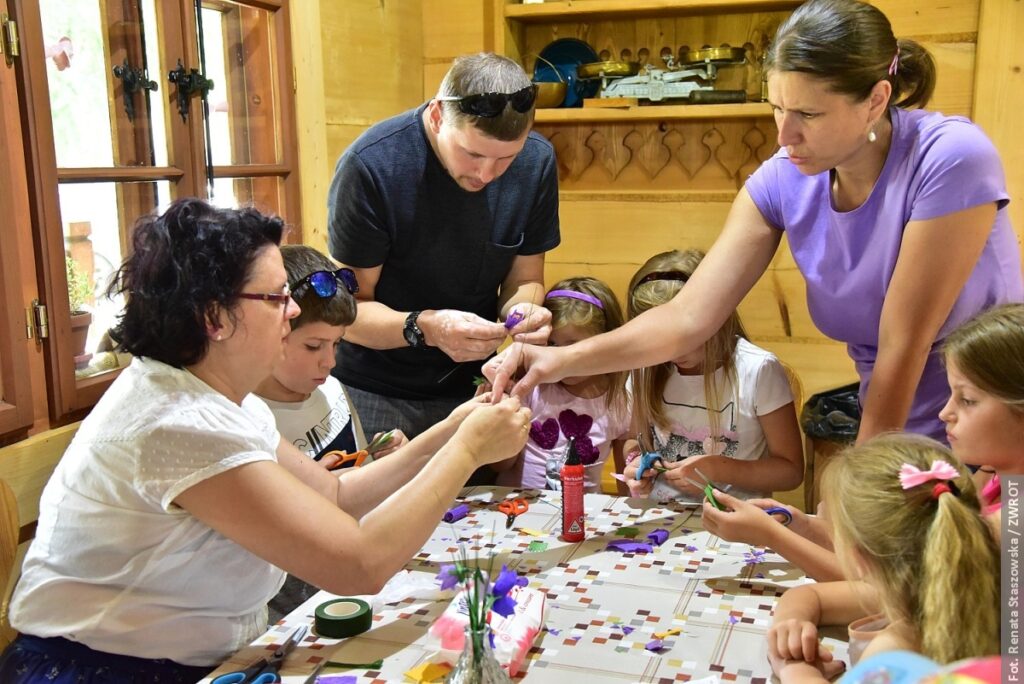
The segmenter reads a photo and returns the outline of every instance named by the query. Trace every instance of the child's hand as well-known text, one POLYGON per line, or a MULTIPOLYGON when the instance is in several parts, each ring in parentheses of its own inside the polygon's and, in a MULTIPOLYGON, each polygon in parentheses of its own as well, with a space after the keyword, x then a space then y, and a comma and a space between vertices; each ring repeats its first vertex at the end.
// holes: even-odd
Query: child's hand
MULTIPOLYGON (((683 493, 693 496, 704 496, 704 490, 693 485, 687 480, 693 480, 697 482, 703 482, 702 478, 693 470, 700 465, 699 461, 708 457, 704 456, 694 456, 678 461, 665 463, 666 470, 663 474, 668 484, 683 493)), ((702 472, 707 473, 702 467, 702 472)))
POLYGON ((766 545, 774 526, 781 524, 771 516, 766 514, 763 508, 716 490, 714 496, 726 510, 722 511, 715 508, 707 501, 704 502, 702 519, 704 529, 727 541, 737 542, 760 546, 766 545))
POLYGON ((784 660, 769 655, 768 661, 782 684, 804 684, 808 682, 819 682, 823 679, 830 682, 844 672, 846 666, 843 661, 834 659, 827 662, 820 660, 810 663, 800 660, 784 660))
POLYGON ((831 652, 823 647, 819 642, 817 625, 813 622, 796 618, 775 622, 767 633, 770 660, 774 658, 783 661, 800 660, 810 664, 819 661, 826 663, 833 661, 833 656, 831 652))
POLYGON ((521 302, 512 306, 507 315, 505 324, 509 334, 515 342, 521 342, 539 345, 546 345, 551 331, 551 324, 552 314, 546 307, 529 302, 521 302), (507 326, 510 320, 514 323, 511 327, 507 326))
POLYGON ((747 503, 752 504, 762 509, 776 508, 783 508, 790 512, 792 519, 788 526, 790 530, 804 537, 810 538, 811 526, 812 519, 799 508, 785 504, 770 498, 747 499, 747 503))
POLYGON ((492 404, 492 394, 488 391, 485 392, 476 394, 470 399, 455 407, 449 415, 448 420, 454 421, 456 425, 461 424, 475 409, 492 404))
MULTIPOLYGON (((401 430, 396 428, 391 431, 391 436, 386 445, 373 452, 373 459, 377 460, 385 456, 394 452, 408 443, 409 439, 401 430)), ((385 433, 381 432, 374 435, 371 443, 382 437, 385 433)))

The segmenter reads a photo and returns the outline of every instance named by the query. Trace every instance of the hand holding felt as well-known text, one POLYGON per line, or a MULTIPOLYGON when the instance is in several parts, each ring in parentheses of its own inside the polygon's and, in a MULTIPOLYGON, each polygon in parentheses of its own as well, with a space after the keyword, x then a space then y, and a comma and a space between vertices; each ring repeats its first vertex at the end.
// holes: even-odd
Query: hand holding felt
POLYGON ((520 302, 511 307, 505 321, 505 326, 514 341, 546 346, 551 330, 552 313, 547 308, 530 302, 520 302))
POLYGON ((424 311, 417 320, 428 346, 437 347, 455 361, 459 362, 483 359, 492 354, 506 337, 506 330, 502 324, 486 320, 472 313, 448 309, 432 311, 424 311))

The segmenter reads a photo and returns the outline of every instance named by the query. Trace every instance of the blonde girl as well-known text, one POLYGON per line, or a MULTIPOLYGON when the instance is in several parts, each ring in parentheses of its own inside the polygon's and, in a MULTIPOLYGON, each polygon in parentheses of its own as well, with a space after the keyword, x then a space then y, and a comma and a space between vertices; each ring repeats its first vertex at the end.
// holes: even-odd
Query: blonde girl
MULTIPOLYGON (((632 371, 634 418, 642 451, 658 451, 667 472, 646 471, 640 483, 635 479, 638 462, 631 462, 624 474, 634 493, 650 495, 661 500, 677 498, 699 501, 703 493, 689 481, 702 482, 704 476, 718 485, 732 484, 743 498, 762 492, 792 489, 801 483, 803 468, 802 446, 789 381, 777 357, 749 342, 736 312, 732 312, 718 331, 704 345, 670 362, 632 371)), ((631 319, 672 299, 684 286, 705 255, 698 250, 664 252, 649 259, 636 273, 629 284, 628 314, 631 319)))
POLYGON ((958 328, 945 340, 943 351, 951 396, 939 415, 945 424, 948 441, 953 452, 962 462, 980 467, 974 479, 979 486, 984 512, 998 517, 1001 503, 999 475, 1024 474, 1024 304, 1008 304, 983 312, 958 328))
MULTIPOLYGON (((625 372, 566 378, 556 383, 538 386, 524 402, 534 412, 528 443, 518 456, 492 466, 501 472, 498 479, 499 485, 555 489, 560 487, 559 471, 564 461, 569 436, 574 436, 585 468, 585 487, 587 491, 599 491, 603 464, 612 453, 618 473, 624 466, 623 445, 630 427, 625 372)), ((605 283, 590 277, 575 277, 559 281, 545 297, 544 305, 552 314, 552 331, 548 340, 550 346, 565 346, 614 329, 623 324, 622 310, 615 295, 605 283)))
POLYGON ((818 625, 845 624, 879 609, 888 623, 864 649, 863 658, 887 650, 912 650, 943 664, 999 652, 999 548, 980 512, 979 502, 969 473, 946 447, 928 438, 909 434, 884 435, 846 451, 825 469, 821 488, 829 504, 827 514, 832 522, 835 548, 847 577, 859 580, 806 585, 787 591, 778 604, 768 636, 769 657, 783 684, 824 681, 836 666, 817 640, 818 625))

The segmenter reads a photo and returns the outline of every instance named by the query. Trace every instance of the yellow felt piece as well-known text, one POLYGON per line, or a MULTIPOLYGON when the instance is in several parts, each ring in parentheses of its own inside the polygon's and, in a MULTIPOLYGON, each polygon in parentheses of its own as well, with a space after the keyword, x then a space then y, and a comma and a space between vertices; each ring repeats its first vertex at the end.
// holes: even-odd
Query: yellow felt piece
POLYGON ((405 672, 405 676, 418 684, 438 681, 445 677, 452 669, 448 664, 428 663, 424 663, 405 672))

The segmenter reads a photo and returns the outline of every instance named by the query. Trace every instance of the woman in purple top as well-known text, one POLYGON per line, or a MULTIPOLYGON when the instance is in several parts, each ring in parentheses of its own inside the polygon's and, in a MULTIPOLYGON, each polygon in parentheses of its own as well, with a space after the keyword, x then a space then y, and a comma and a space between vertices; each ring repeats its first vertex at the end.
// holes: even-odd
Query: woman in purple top
POLYGON ((860 374, 862 414, 859 441, 886 430, 903 428, 944 439, 944 430, 937 414, 950 394, 935 346, 953 327, 994 304, 1024 299, 1018 246, 1007 215, 1008 195, 998 154, 981 130, 967 120, 908 108, 925 106, 935 86, 935 66, 930 54, 915 41, 895 38, 888 20, 878 9, 855 0, 813 0, 799 7, 780 27, 765 61, 770 103, 774 111, 780 150, 751 176, 735 200, 720 237, 688 283, 670 304, 655 308, 617 330, 565 348, 512 347, 501 365, 487 365, 500 393, 518 364, 528 370, 513 390, 522 396, 538 383, 660 363, 698 348, 736 307, 770 264, 785 231, 794 259, 806 279, 810 313, 822 333, 845 342, 860 374))

